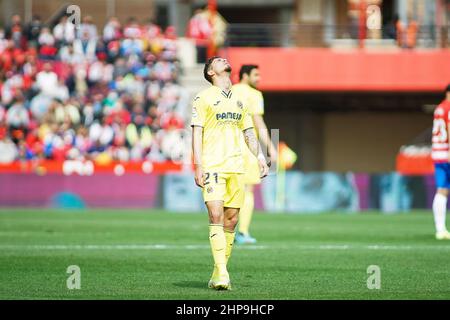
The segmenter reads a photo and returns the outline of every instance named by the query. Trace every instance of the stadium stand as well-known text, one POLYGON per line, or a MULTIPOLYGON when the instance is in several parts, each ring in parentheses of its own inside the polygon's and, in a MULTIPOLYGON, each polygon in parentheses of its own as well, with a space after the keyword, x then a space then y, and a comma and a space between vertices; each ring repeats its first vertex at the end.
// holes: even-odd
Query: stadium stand
POLYGON ((117 18, 110 18, 100 33, 90 16, 85 16, 78 29, 64 17, 53 27, 44 26, 37 17, 27 26, 22 25, 21 16, 13 16, 10 24, 0 31, 0 163, 10 163, 16 160, 50 159, 55 160, 92 160, 99 163, 111 161, 164 161, 174 156, 174 152, 182 153, 183 136, 178 129, 184 128, 189 97, 186 91, 179 84, 180 65, 177 59, 176 32, 171 25, 163 31, 159 26, 150 23, 143 25, 131 17, 123 26, 117 18))

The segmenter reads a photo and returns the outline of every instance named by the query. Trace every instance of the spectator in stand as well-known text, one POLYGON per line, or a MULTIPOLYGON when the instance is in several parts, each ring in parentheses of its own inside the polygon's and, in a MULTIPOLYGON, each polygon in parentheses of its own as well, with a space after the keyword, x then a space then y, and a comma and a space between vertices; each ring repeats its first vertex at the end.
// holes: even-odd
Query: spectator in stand
POLYGON ((50 97, 55 97, 57 94, 58 86, 59 86, 57 73, 53 72, 53 68, 51 63, 45 63, 43 66, 43 70, 37 74, 36 79, 36 86, 40 91, 41 93, 50 97))
POLYGON ((48 111, 50 105, 52 101, 52 98, 46 95, 40 93, 40 94, 34 96, 30 103, 30 109, 32 117, 38 121, 39 122, 41 122, 44 118, 48 111))
POLYGON ((159 37, 161 34, 161 29, 158 25, 154 23, 153 19, 149 19, 145 25, 143 29, 144 29, 144 35, 146 38, 151 40, 152 39, 159 37))
POLYGON ((14 48, 24 48, 25 44, 24 31, 24 29, 22 25, 22 20, 20 16, 18 15, 13 15, 11 19, 11 24, 7 27, 6 32, 6 38, 12 40, 14 48))
POLYGON ((138 23, 137 19, 133 17, 130 17, 127 22, 127 23, 124 28, 123 33, 124 38, 141 38, 143 35, 143 31, 139 24, 138 23))
POLYGON ((108 63, 110 63, 114 64, 120 56, 120 41, 116 40, 112 40, 114 41, 110 41, 107 45, 107 59, 108 63))
POLYGON ((54 60, 56 57, 58 51, 55 45, 55 39, 49 28, 46 27, 42 28, 42 29, 38 39, 38 44, 40 48, 39 52, 40 56, 41 59, 48 60, 54 60))
MULTIPOLYGON (((2 105, 0 109, 0 146, 6 155, 1 160, 10 162, 16 159, 90 159, 103 163, 113 160, 125 161, 149 159, 162 162, 170 156, 169 147, 175 141, 182 144, 186 142, 183 136, 175 134, 172 130, 184 126, 181 104, 182 88, 177 84, 178 68, 176 61, 176 36, 174 27, 168 27, 163 34, 160 28, 151 22, 141 26, 135 19, 129 19, 122 36, 119 20, 111 17, 101 38, 97 37, 95 26, 91 18, 86 16, 74 42, 71 25, 64 17, 53 30, 41 26, 36 20, 32 34, 26 31, 20 40, 24 44, 20 46, 0 35, 0 98, 2 105), (26 46, 26 38, 35 39, 40 47, 38 56, 37 50, 26 46), (58 60, 54 63, 44 62, 41 58, 58 60)), ((14 18, 15 33, 21 28, 20 19, 14 18)))
POLYGON ((112 81, 113 79, 113 74, 114 68, 111 64, 107 64, 106 61, 102 60, 103 61, 97 61, 90 65, 90 67, 88 73, 88 79, 91 84, 94 85, 100 82, 104 82, 108 83, 112 81))
POLYGON ((411 16, 408 18, 409 22, 406 31, 406 47, 410 49, 412 49, 416 47, 417 37, 419 26, 416 20, 411 16))
POLYGON ((70 22, 69 21, 67 16, 63 16, 60 21, 55 27, 53 31, 54 38, 55 38, 57 42, 57 46, 60 47, 64 46, 68 44, 72 44, 75 39, 76 35, 76 29, 74 24, 70 22))
POLYGON ((33 47, 37 47, 38 45, 38 39, 40 34, 43 27, 42 20, 41 22, 40 16, 34 15, 36 16, 33 16, 32 20, 28 25, 26 30, 27 34, 28 46, 33 47))
POLYGON ((79 53, 75 52, 73 45, 74 44, 69 44, 67 45, 62 47, 59 51, 59 60, 66 64, 73 66, 80 65, 84 62, 84 56, 83 54, 79 52, 79 53))
POLYGON ((0 163, 5 164, 7 164, 13 162, 18 156, 18 151, 16 145, 4 132, 0 132, 0 163))
POLYGON ((130 18, 127 24, 124 28, 124 38, 125 38, 122 42, 121 50, 122 54, 126 56, 135 55, 141 56, 143 52, 144 48, 144 44, 143 40, 144 34, 143 29, 140 27, 135 18, 130 18))
POLYGON ((189 21, 188 26, 187 37, 194 39, 196 43, 197 59, 197 63, 202 64, 206 62, 207 58, 207 49, 213 32, 211 24, 209 22, 202 9, 197 9, 194 13, 193 17, 189 21))
POLYGON ((173 80, 176 76, 176 69, 174 64, 167 60, 161 60, 156 63, 153 69, 153 74, 159 82, 164 82, 173 80))
POLYGON ((9 42, 6 38, 5 32, 4 29, 0 28, 0 54, 2 54, 8 47, 8 42, 9 42))
POLYGON ((110 43, 111 41, 118 40, 122 37, 120 21, 115 17, 111 17, 108 21, 108 22, 105 26, 103 32, 103 39, 106 43, 110 43))
POLYGON ((93 18, 90 16, 84 16, 83 21, 80 25, 77 36, 79 38, 84 38, 88 40, 98 41, 97 40, 98 34, 96 25, 93 22, 93 18))
POLYGON ((12 137, 14 142, 16 142, 22 138, 23 138, 27 130, 28 124, 30 123, 30 119, 28 111, 25 106, 24 97, 19 92, 16 96, 13 104, 8 110, 6 114, 6 124, 8 125, 12 137))
POLYGON ((404 36, 405 29, 404 25, 397 15, 396 26, 395 24, 396 30, 397 43, 400 48, 403 48, 404 46, 405 41, 404 36))
POLYGON ((217 50, 224 45, 226 33, 227 24, 224 18, 218 13, 216 8, 211 5, 207 5, 204 9, 199 9, 195 11, 194 15, 190 20, 188 26, 187 37, 195 39, 197 50, 197 63, 202 63, 206 62, 207 58, 216 54, 217 50))
POLYGON ((216 55, 218 50, 225 44, 226 35, 227 27, 227 22, 220 14, 217 10, 216 4, 210 2, 202 13, 206 18, 209 22, 212 27, 212 32, 211 37, 212 45, 209 46, 209 57, 216 55))
POLYGON ((9 70, 6 74, 6 79, 7 79, 4 83, 1 88, 0 95, 2 97, 2 101, 1 102, 6 106, 10 105, 13 101, 15 96, 19 94, 20 94, 24 84, 23 80, 23 76, 19 74, 14 74, 14 72, 10 71, 9 70))
POLYGON ((96 60, 96 50, 97 44, 96 40, 91 37, 91 34, 88 28, 84 28, 84 32, 80 32, 80 37, 74 41, 73 46, 75 54, 81 58, 83 62, 91 63, 96 60))

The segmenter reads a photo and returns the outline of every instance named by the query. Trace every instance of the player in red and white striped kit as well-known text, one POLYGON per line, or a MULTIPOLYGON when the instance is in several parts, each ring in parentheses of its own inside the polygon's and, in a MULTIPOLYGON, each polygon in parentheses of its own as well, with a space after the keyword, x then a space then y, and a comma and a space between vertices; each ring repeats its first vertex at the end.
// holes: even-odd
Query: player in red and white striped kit
POLYGON ((447 86, 446 93, 446 98, 436 109, 434 113, 432 145, 432 158, 434 162, 436 186, 437 190, 433 203, 433 209, 436 231, 436 239, 441 240, 450 240, 450 234, 447 230, 445 222, 446 218, 447 200, 450 187, 450 150, 449 146, 450 128, 450 85, 447 86))

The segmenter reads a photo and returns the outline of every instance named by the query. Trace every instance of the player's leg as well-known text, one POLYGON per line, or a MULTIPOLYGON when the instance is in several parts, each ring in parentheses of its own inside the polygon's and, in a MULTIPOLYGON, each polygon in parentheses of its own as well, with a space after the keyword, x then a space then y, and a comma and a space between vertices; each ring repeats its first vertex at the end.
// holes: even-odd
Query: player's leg
POLYGON ((206 205, 208 209, 209 219, 209 236, 212 253, 214 260, 214 272, 208 286, 218 289, 225 289, 228 287, 229 277, 226 265, 226 239, 224 231, 224 214, 223 201, 207 201, 206 205))
POLYGON ((235 237, 235 229, 238 222, 238 219, 240 210, 239 208, 235 208, 225 207, 224 210, 224 231, 226 239, 226 257, 227 265, 232 251, 235 237))
POLYGON ((255 243, 256 239, 252 238, 250 235, 250 225, 252 220, 254 208, 254 186, 261 182, 259 169, 259 165, 257 160, 252 154, 248 153, 245 159, 245 165, 246 171, 244 175, 244 182, 246 186, 245 191, 245 196, 243 205, 239 213, 239 231, 236 236, 236 243, 240 244, 247 243, 255 243))
MULTIPOLYGON (((235 228, 238 221, 239 209, 235 208, 224 208, 224 216, 223 227, 225 236, 226 244, 225 256, 227 265, 231 254, 234 242, 235 236, 235 228)), ((212 274, 210 283, 215 282, 218 277, 219 273, 217 267, 215 266, 212 274)))
POLYGON ((436 238, 439 240, 450 239, 450 235, 446 228, 446 215, 447 205, 448 191, 450 180, 449 164, 435 164, 435 176, 437 191, 434 198, 433 203, 433 212, 436 231, 436 238))
POLYGON ((226 241, 226 260, 228 264, 232 252, 235 236, 235 232, 236 228, 239 218, 240 208, 242 207, 244 200, 245 189, 244 180, 244 174, 228 174, 226 181, 226 191, 224 199, 224 230, 226 241))
POLYGON ((254 243, 257 241, 250 236, 250 232, 249 231, 254 209, 254 184, 247 184, 245 188, 245 194, 243 207, 241 209, 239 217, 239 232, 236 238, 236 242, 241 244, 244 243, 254 243))
POLYGON ((225 254, 226 250, 226 240, 223 227, 224 219, 224 201, 226 190, 226 180, 224 176, 216 173, 206 173, 205 184, 203 191, 203 196, 208 210, 209 218, 209 234, 212 253, 214 260, 214 271, 208 284, 209 288, 222 289, 226 289, 229 282, 229 278, 226 266, 226 258, 225 254))
POLYGON ((435 224, 436 232, 441 232, 445 230, 445 217, 447 205, 448 190, 443 188, 438 188, 433 201, 433 211, 435 224))

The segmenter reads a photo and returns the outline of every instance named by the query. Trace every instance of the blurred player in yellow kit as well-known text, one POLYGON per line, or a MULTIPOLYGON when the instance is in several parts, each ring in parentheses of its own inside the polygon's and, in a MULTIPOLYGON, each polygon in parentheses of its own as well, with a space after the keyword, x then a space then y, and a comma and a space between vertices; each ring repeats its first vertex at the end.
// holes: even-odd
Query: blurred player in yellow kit
MULTIPOLYGON (((260 140, 268 152, 272 165, 276 160, 277 156, 277 152, 269 137, 267 127, 263 119, 264 111, 264 101, 262 93, 257 89, 261 78, 258 65, 247 64, 242 66, 239 73, 240 83, 233 86, 233 92, 241 97, 247 102, 250 113, 252 117, 253 126, 255 130, 255 134, 260 140)), ((244 204, 240 211, 239 218, 239 231, 236 235, 235 241, 239 244, 256 243, 256 239, 251 236, 249 231, 254 208, 254 185, 261 183, 259 175, 258 161, 245 145, 243 146, 244 152, 245 168, 244 182, 246 186, 244 204)))
POLYGON ((219 57, 213 57, 208 60, 204 68, 204 78, 213 85, 198 94, 194 100, 192 110, 192 142, 196 184, 203 189, 203 196, 209 215, 209 238, 214 260, 214 269, 208 287, 218 290, 230 290, 230 279, 227 268, 227 263, 232 251, 239 212, 244 202, 244 194, 245 190, 244 179, 245 168, 243 155, 244 151, 241 142, 244 136, 246 144, 257 159, 259 176, 264 178, 268 173, 268 167, 257 138, 254 133, 252 121, 245 101, 238 95, 234 93, 230 79, 231 67, 227 60, 219 57))

